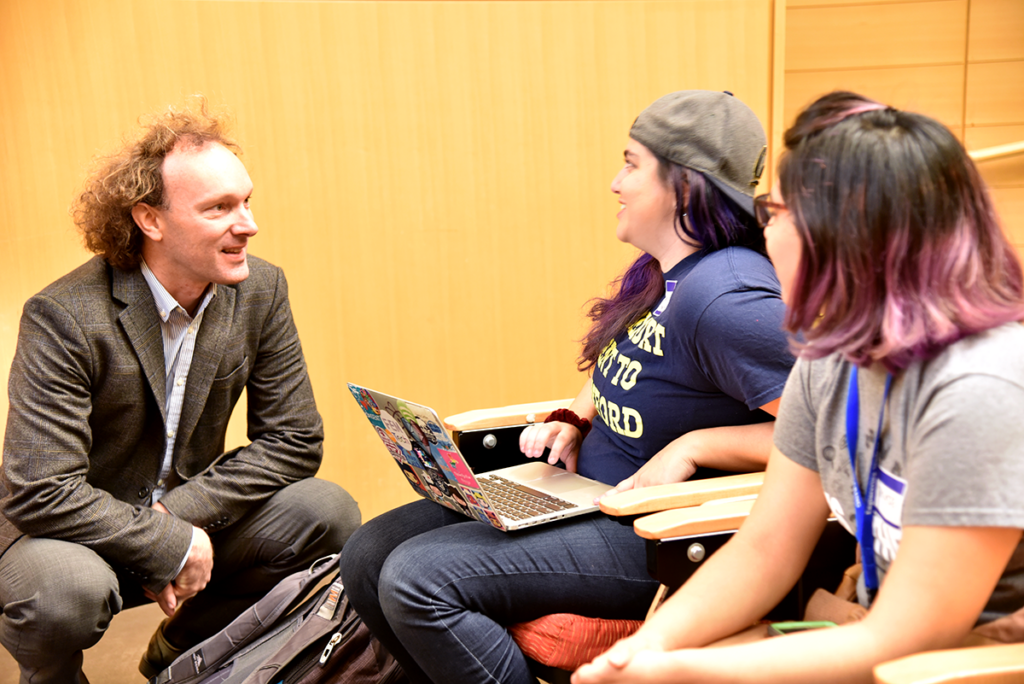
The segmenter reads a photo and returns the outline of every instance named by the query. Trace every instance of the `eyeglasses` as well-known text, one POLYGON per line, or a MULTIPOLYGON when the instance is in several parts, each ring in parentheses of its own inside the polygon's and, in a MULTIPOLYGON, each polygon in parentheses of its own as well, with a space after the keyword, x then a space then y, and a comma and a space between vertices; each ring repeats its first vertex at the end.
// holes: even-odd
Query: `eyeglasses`
POLYGON ((785 205, 771 201, 771 195, 766 193, 758 196, 754 198, 754 210, 755 218, 759 226, 763 229, 767 227, 768 223, 781 211, 786 209, 785 205))

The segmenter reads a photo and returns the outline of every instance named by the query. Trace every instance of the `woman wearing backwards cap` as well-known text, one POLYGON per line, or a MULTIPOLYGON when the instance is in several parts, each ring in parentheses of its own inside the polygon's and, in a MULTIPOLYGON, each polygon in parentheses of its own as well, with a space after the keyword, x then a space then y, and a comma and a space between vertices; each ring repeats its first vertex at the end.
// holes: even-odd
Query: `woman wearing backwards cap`
POLYGON ((769 247, 788 306, 786 327, 805 336, 783 398, 763 490, 741 530, 633 635, 573 674, 575 684, 699 682, 830 682, 871 682, 875 664, 917 652, 969 644, 1024 641, 1024 423, 1024 326, 1024 283, 1021 266, 999 223, 976 168, 955 136, 939 122, 922 115, 899 111, 852 93, 838 92, 824 96, 802 113, 787 133, 775 191, 757 199, 769 247), (830 513, 860 541, 863 560, 855 606, 832 612, 864 616, 847 624, 740 645, 698 648, 749 626, 764 615, 799 577, 830 513))
MULTIPOLYGON (((620 201, 617 237, 643 251, 620 279, 613 297, 595 300, 579 366, 593 375, 568 410, 554 413, 547 423, 524 430, 520 447, 532 458, 551 448, 550 460, 621 490, 695 478, 719 471, 762 470, 770 449, 774 409, 793 361, 781 324, 785 313, 777 278, 765 254, 764 237, 754 218, 753 193, 764 163, 765 135, 753 111, 728 93, 686 90, 662 97, 639 115, 630 131, 624 166, 610 186, 620 201)), ((642 618, 658 586, 647 574, 644 545, 631 529, 603 516, 582 516, 510 534, 480 524, 429 501, 417 501, 370 520, 348 541, 341 557, 342 575, 350 600, 368 626, 402 664, 412 682, 534 682, 525 659, 504 627, 552 613, 571 613, 604 618, 642 618)))

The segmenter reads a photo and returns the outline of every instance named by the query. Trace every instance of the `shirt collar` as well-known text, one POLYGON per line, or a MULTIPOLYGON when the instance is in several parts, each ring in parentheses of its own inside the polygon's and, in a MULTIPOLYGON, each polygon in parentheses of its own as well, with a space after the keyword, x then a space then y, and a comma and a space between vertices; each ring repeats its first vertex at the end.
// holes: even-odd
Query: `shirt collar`
MULTIPOLYGON (((140 269, 153 295, 158 313, 162 321, 166 323, 170 315, 177 307, 187 314, 183 308, 165 288, 148 266, 145 261, 141 260, 140 269)), ((202 313, 208 304, 217 293, 217 284, 212 282, 207 289, 196 313, 196 318, 202 313)))

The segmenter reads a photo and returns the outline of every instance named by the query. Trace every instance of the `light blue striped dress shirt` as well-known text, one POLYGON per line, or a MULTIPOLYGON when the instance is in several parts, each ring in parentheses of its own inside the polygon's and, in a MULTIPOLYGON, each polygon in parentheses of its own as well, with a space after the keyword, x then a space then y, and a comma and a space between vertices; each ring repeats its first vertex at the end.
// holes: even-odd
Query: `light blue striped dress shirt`
MULTIPOLYGON (((206 307, 217 293, 217 285, 211 283, 201 301, 194 317, 190 316, 167 291, 143 260, 141 271, 153 295, 160 319, 165 363, 165 447, 158 481, 152 492, 150 505, 157 502, 171 488, 178 482, 173 472, 174 447, 183 403, 185 388, 199 330, 206 307)), ((180 571, 188 557, 187 552, 178 569, 180 571)), ((193 527, 193 545, 196 531, 193 527)))

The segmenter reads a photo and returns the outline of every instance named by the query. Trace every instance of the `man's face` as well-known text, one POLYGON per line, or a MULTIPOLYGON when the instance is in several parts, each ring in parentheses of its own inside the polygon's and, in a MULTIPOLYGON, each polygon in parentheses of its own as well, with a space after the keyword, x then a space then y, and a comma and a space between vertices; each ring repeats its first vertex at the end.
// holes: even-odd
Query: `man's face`
POLYGON ((156 210, 159 238, 150 242, 146 255, 147 262, 170 293, 183 302, 179 294, 186 298, 200 295, 211 282, 225 285, 236 284, 248 277, 247 242, 258 230, 249 207, 253 186, 245 168, 236 155, 219 143, 207 143, 200 148, 178 147, 166 156, 162 168, 164 186, 165 206, 156 210))

